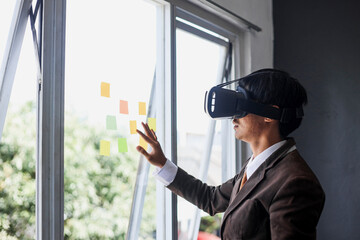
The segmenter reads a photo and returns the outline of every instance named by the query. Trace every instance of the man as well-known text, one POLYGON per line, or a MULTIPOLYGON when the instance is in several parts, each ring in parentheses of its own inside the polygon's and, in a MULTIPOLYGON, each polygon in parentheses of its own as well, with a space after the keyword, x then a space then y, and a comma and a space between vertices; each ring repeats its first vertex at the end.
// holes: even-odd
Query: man
POLYGON ((158 167, 156 177, 166 185, 170 190, 194 204, 211 215, 221 212, 225 212, 222 220, 221 233, 222 239, 316 239, 316 227, 324 205, 325 196, 321 186, 315 175, 300 155, 296 148, 294 139, 286 137, 301 124, 303 113, 301 107, 307 103, 307 96, 305 90, 298 81, 285 72, 273 69, 262 69, 238 80, 237 92, 222 88, 225 84, 214 87, 208 94, 208 106, 207 111, 213 118, 224 117, 232 117, 236 138, 250 144, 253 154, 236 176, 219 186, 210 186, 191 176, 168 160, 164 155, 154 132, 150 130, 147 124, 143 124, 145 134, 138 130, 138 133, 152 146, 152 152, 148 153, 138 145, 137 150, 145 156, 150 163, 158 167), (215 107, 211 108, 212 103, 215 107))

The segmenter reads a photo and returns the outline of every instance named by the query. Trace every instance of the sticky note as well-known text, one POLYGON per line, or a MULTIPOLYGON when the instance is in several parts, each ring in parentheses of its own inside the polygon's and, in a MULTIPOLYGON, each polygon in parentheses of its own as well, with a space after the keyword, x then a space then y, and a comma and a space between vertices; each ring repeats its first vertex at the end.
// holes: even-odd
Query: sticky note
POLYGON ((128 101, 120 100, 120 113, 123 114, 128 114, 128 101))
POLYGON ((110 84, 105 82, 101 82, 101 96, 106 97, 110 97, 110 84))
POLYGON ((100 155, 106 156, 110 156, 110 141, 102 140, 100 142, 100 155))
POLYGON ((139 115, 146 115, 146 103, 144 102, 139 102, 139 115))
POLYGON ((145 149, 146 150, 147 150, 148 144, 141 136, 139 136, 140 140, 139 138, 139 145, 145 149))
POLYGON ((116 118, 115 116, 108 115, 106 118, 106 129, 111 130, 115 130, 117 129, 116 118))
POLYGON ((156 133, 156 118, 148 118, 148 122, 149 128, 155 131, 156 133))
POLYGON ((127 152, 128 150, 127 142, 126 138, 118 138, 118 151, 121 153, 127 152))
POLYGON ((130 133, 132 134, 136 134, 137 132, 136 131, 137 127, 136 122, 135 120, 131 120, 130 123, 130 133))

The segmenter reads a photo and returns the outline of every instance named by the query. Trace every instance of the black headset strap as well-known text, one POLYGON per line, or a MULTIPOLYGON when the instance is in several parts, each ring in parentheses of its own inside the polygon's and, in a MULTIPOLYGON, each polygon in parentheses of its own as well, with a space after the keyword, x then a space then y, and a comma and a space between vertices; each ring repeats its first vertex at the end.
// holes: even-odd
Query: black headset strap
POLYGON ((244 99, 238 98, 237 101, 237 107, 240 108, 236 110, 242 110, 247 112, 250 113, 264 117, 267 117, 272 119, 279 120, 281 119, 281 110, 278 108, 264 104, 255 102, 249 99, 244 99))

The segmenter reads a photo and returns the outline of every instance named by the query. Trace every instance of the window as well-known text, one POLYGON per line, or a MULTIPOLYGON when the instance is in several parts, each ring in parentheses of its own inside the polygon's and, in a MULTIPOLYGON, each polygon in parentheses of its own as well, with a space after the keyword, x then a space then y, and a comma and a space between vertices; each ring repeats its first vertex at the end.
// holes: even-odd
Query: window
MULTIPOLYGON (((15 179, 17 189, 28 189, 24 205, 29 204, 30 211, 20 212, 26 214, 28 220, 16 237, 34 239, 35 231, 37 239, 102 239, 173 239, 196 238, 199 230, 206 231, 206 215, 193 208, 188 212, 179 210, 186 208, 183 200, 177 199, 151 176, 152 168, 134 148, 139 144, 144 144, 134 132, 134 128, 141 128, 140 122, 147 122, 156 129, 157 135, 167 157, 196 176, 213 185, 219 184, 234 174, 235 143, 229 127, 229 121, 213 121, 203 113, 204 92, 214 85, 239 74, 239 68, 232 68, 232 62, 240 60, 238 52, 240 39, 239 28, 194 4, 184 1, 151 1, 141 0, 125 1, 107 0, 100 3, 92 0, 67 1, 63 0, 35 1, 23 0, 14 5, 17 27, 10 31, 14 37, 11 50, 18 51, 23 46, 15 81, 11 75, 17 67, 16 55, 4 52, 4 45, 0 45, 1 55, 11 62, 11 68, 2 68, 1 90, 10 93, 12 89, 6 86, 14 81, 13 94, 9 103, 8 119, 13 119, 12 106, 19 99, 32 101, 26 107, 27 113, 21 112, 22 119, 5 123, 1 141, 1 149, 29 149, 21 157, 2 165, 0 173, 0 189, 2 196, 9 181, 9 167, 30 171, 24 180, 15 179), (21 140, 11 133, 25 128, 21 140), (29 6, 33 6, 30 12, 30 27, 25 30, 29 16, 29 6), (24 44, 20 41, 25 34, 24 44), (36 227, 34 224, 36 207, 36 227), (36 184, 36 202, 34 194, 36 184), (34 56, 34 45, 37 51, 34 56)), ((1 115, 6 116, 7 102, 0 101, 1 115)), ((8 15, 1 14, 2 23, 11 24, 8 15)), ((4 215, 0 217, 0 235, 4 229, 4 215)), ((8 0, 0 6, 12 3, 8 0)), ((0 208, 5 206, 1 199, 0 208)))
MULTIPOLYGON (((229 77, 225 75, 226 67, 226 61, 230 58, 232 53, 228 54, 231 49, 229 40, 195 24, 177 17, 176 44, 176 59, 177 67, 176 71, 177 75, 177 135, 178 139, 177 144, 177 164, 182 168, 192 175, 206 182, 210 185, 220 185, 222 182, 222 164, 230 159, 222 159, 222 150, 221 121, 215 121, 208 117, 204 112, 204 98, 205 92, 215 85, 221 83, 229 77)), ((210 218, 204 212, 200 211, 194 206, 178 196, 178 217, 179 239, 192 239, 196 238, 199 232, 207 232, 214 235, 219 235, 220 231, 220 227, 221 215, 210 218), (199 221, 202 216, 204 221, 199 221)), ((225 139, 231 136, 225 135, 225 139)))
MULTIPOLYGON (((135 128, 142 129, 141 122, 156 123, 156 119, 150 111, 156 105, 150 98, 153 85, 156 62, 156 4, 142 0, 128 1, 105 0, 100 4, 96 1, 83 0, 85 1, 70 1, 67 5, 66 64, 65 112, 64 183, 65 210, 64 229, 65 239, 125 239, 130 218, 132 202, 140 156, 135 147, 141 143, 135 128)), ((152 239, 156 229, 156 193, 154 181, 148 181, 146 194, 140 227, 139 239, 152 239)))
MULTIPOLYGON (((36 77, 37 73, 36 62, 33 49, 31 31, 29 28, 25 30, 24 41, 12 87, 11 94, 7 108, 7 114, 3 112, 0 113, 6 117, 1 136, 0 151, 0 239, 23 239, 25 240, 34 239, 35 233, 35 192, 36 184, 35 180, 36 152, 36 77)), ((16 5, 15 1, 8 0, 0 2, 0 59, 5 60, 6 45, 13 16, 16 5)), ((6 101, 6 97, 3 91, 1 95, 2 102, 6 101)), ((3 105, 0 109, 4 110, 3 105)))

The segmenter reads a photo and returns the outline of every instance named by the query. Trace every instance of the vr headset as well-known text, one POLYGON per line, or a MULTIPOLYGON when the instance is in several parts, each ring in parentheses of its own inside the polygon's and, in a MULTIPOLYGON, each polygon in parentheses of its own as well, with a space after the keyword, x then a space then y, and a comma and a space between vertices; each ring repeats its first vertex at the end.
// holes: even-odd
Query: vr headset
POLYGON ((204 110, 211 118, 216 119, 232 118, 230 119, 245 117, 249 113, 273 119, 278 120, 282 123, 286 123, 296 118, 301 118, 304 116, 303 107, 293 108, 284 108, 280 109, 272 106, 256 102, 250 99, 247 90, 240 86, 237 87, 236 91, 224 88, 223 87, 235 82, 239 81, 241 79, 237 79, 232 81, 225 83, 220 84, 212 88, 205 93, 204 110))

